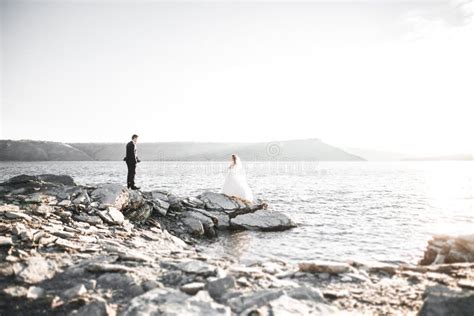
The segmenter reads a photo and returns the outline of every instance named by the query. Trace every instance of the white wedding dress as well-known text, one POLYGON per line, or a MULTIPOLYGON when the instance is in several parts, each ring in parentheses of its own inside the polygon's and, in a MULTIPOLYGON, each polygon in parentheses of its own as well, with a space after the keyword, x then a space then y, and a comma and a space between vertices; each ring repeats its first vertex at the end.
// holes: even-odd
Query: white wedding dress
POLYGON ((236 164, 230 166, 228 169, 226 174, 222 192, 223 193, 229 196, 235 196, 248 201, 253 202, 253 195, 252 191, 248 185, 245 173, 240 160, 237 156, 236 164))

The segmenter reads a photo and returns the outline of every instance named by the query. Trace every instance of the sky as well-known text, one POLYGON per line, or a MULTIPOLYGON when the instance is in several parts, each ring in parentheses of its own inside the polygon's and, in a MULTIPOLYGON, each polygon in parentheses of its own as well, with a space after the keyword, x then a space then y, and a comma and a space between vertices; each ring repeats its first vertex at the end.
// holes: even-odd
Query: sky
POLYGON ((0 34, 1 74, 0 139, 28 139, 70 142, 126 142, 134 132, 141 142, 182 141, 245 142, 316 138, 335 146, 365 148, 419 155, 439 155, 474 152, 472 112, 474 105, 474 1, 397 1, 393 0, 276 2, 268 1, 179 1, 112 0, 18 1, 0 0, 0 34))

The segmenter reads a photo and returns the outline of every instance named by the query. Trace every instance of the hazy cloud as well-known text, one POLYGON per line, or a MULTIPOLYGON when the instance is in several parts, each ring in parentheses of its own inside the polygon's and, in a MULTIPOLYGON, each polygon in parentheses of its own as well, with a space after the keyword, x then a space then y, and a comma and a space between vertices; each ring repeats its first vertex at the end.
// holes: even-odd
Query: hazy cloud
POLYGON ((434 36, 443 36, 448 34, 452 29, 467 27, 472 25, 474 13, 474 1, 470 0, 454 0, 450 1, 435 3, 427 5, 421 4, 409 9, 401 17, 401 24, 404 31, 404 38, 412 40, 427 38, 434 36))

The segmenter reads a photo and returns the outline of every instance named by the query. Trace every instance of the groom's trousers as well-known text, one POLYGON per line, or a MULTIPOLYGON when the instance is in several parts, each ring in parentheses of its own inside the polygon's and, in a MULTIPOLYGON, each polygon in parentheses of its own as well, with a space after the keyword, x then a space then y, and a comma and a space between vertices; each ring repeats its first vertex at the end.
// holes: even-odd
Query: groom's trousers
POLYGON ((130 188, 134 187, 135 186, 134 177, 135 179, 136 169, 136 163, 131 162, 127 162, 126 161, 128 170, 127 179, 127 187, 130 188))

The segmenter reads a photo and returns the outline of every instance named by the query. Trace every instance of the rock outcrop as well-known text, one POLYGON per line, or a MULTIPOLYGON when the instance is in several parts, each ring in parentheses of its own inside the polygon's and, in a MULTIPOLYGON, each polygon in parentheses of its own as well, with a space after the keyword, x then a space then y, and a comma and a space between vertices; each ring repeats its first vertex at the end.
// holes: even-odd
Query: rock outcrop
POLYGON ((469 235, 456 236, 440 235, 435 235, 428 243, 427 249, 425 251, 423 259, 418 262, 422 265, 450 263, 465 262, 474 262, 474 234, 469 235))
MULTIPOLYGON (((159 216, 166 217, 162 222, 169 230, 179 236, 205 237, 215 237, 218 230, 232 230, 251 229, 267 231, 278 230, 283 230, 295 227, 294 223, 285 215, 276 211, 267 210, 268 205, 264 201, 259 201, 255 204, 248 204, 220 193, 206 192, 198 197, 192 197, 180 198, 168 192, 159 191, 149 192, 133 191, 126 188, 122 184, 110 183, 99 184, 95 187, 85 187, 76 185, 71 177, 63 175, 40 175, 34 176, 22 175, 10 179, 0 185, 0 196, 6 196, 17 195, 24 196, 24 201, 34 208, 34 204, 45 202, 50 207, 54 207, 71 213, 75 220, 91 224, 100 224, 104 222, 110 224, 121 225, 127 219, 132 222, 142 224, 151 218, 159 216)), ((5 216, 16 217, 28 216, 10 209, 5 216)), ((37 208, 37 212, 43 209, 37 208)))
MULTIPOLYGON (((20 178, 0 184, 0 315, 7 315, 187 315, 292 315, 371 314, 472 315, 474 301, 474 263, 470 262, 423 265, 396 265, 387 263, 358 261, 332 262, 313 260, 296 265, 278 259, 261 261, 245 265, 228 258, 215 258, 204 255, 196 248, 182 240, 191 241, 197 236, 210 235, 222 229, 232 229, 232 221, 260 212, 277 213, 265 209, 263 202, 250 205, 219 195, 207 193, 197 198, 180 198, 165 192, 134 192, 115 186, 80 187, 69 178, 40 176, 20 178)), ((243 228, 264 229, 275 224, 259 218, 258 225, 252 224, 243 228)), ((462 238, 463 249, 470 249, 473 245, 470 238, 462 238)))

